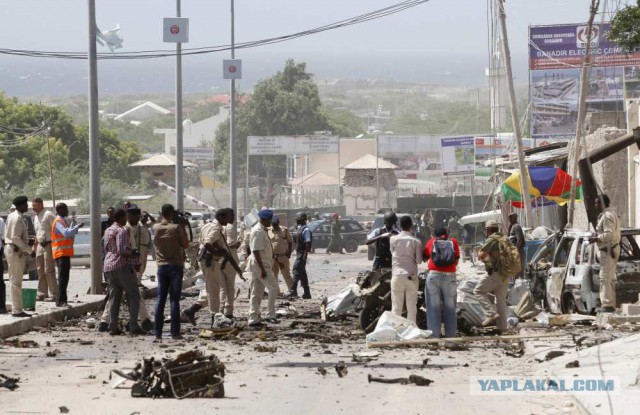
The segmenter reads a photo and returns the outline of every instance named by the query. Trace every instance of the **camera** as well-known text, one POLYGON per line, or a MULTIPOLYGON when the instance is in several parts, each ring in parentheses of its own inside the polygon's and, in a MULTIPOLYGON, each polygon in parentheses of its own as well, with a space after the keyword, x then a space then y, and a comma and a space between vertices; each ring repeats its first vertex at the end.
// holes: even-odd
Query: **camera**
POLYGON ((182 211, 180 210, 176 210, 173 216, 173 223, 183 225, 188 224, 191 216, 191 213, 182 211))

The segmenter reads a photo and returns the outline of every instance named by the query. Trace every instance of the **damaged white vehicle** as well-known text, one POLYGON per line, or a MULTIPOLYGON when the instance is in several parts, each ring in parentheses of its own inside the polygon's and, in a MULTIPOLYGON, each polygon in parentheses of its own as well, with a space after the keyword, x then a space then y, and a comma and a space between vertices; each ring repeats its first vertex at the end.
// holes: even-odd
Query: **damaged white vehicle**
MULTIPOLYGON (((599 252, 596 245, 588 242, 593 232, 575 230, 567 230, 551 236, 542 244, 528 265, 527 275, 530 280, 531 293, 534 300, 544 301, 547 309, 554 313, 593 313, 600 306, 599 291, 599 252)), ((638 228, 622 229, 621 252, 617 265, 616 304, 617 308, 623 303, 637 302, 640 291, 640 249, 637 242, 640 232, 638 228)))

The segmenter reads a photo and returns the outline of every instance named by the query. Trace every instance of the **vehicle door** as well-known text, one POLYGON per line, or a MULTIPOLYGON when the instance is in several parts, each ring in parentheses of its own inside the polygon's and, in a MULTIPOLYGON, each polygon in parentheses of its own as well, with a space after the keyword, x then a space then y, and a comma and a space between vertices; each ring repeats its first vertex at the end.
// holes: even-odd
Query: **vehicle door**
POLYGON ((548 272, 547 285, 547 301, 551 312, 556 313, 562 313, 561 306, 562 295, 564 291, 564 283, 567 266, 572 255, 572 251, 575 252, 574 244, 575 238, 571 236, 565 235, 560 241, 554 253, 552 265, 548 272))
POLYGON ((561 233, 557 233, 550 236, 539 245, 537 250, 533 255, 532 259, 529 261, 525 270, 525 276, 530 282, 530 290, 533 300, 537 303, 546 298, 546 286, 548 271, 552 265, 553 257, 557 244, 561 237, 561 233))
MULTIPOLYGON (((582 312, 589 312, 595 305, 595 299, 593 295, 592 278, 593 269, 592 264, 594 253, 594 245, 589 243, 589 236, 580 236, 575 243, 575 251, 567 267, 567 276, 565 282, 565 291, 569 293, 573 298, 577 311, 582 312)), ((574 311, 568 309, 564 311, 574 311)))
POLYGON ((331 223, 328 221, 323 221, 317 228, 314 234, 314 248, 324 248, 328 247, 331 236, 331 223), (316 244, 315 242, 319 242, 316 244))

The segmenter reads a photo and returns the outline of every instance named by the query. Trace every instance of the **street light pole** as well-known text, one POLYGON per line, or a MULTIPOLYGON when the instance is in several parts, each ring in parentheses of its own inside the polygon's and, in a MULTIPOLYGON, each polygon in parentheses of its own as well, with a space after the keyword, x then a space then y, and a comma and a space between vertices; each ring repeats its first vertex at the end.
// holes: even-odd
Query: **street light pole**
MULTIPOLYGON (((231 79, 230 114, 230 200, 231 208, 235 211, 237 219, 237 155, 235 115, 236 105, 236 90, 235 79, 231 79)), ((234 0, 231 0, 231 58, 235 60, 235 21, 234 0)), ((237 236, 237 228, 234 221, 231 232, 232 238, 235 240, 237 236)), ((248 189, 245 189, 245 204, 247 204, 246 197, 248 189)))
MULTIPOLYGON (((176 84, 175 97, 176 107, 175 114, 176 136, 176 163, 175 167, 176 209, 184 210, 184 188, 183 175, 184 171, 183 166, 183 135, 182 90, 182 63, 181 44, 179 41, 176 45, 176 84)), ((181 0, 176 0, 176 17, 181 17, 181 0)))
POLYGON ((88 67, 89 119, 89 160, 90 188, 90 202, 91 254, 90 258, 91 272, 91 294, 98 294, 102 293, 102 264, 101 241, 101 226, 100 173, 99 140, 98 107, 97 57, 96 34, 96 23, 95 0, 88 0, 88 49, 88 67))

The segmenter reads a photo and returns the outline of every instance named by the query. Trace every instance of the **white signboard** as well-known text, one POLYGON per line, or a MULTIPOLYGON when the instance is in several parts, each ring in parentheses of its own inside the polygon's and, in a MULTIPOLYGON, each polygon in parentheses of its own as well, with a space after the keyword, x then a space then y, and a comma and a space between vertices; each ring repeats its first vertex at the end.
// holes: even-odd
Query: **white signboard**
POLYGON ((475 153, 474 150, 474 137, 470 136, 466 137, 453 137, 441 139, 441 164, 443 176, 466 176, 474 174, 475 153))
POLYGON ((339 137, 335 136, 250 136, 248 139, 248 149, 250 155, 283 155, 304 154, 327 153, 339 153, 339 137))
POLYGON ((239 59, 228 59, 223 61, 223 79, 242 79, 242 61, 239 59))
POLYGON ((189 20, 188 18, 163 18, 163 41, 166 43, 188 43, 189 20))
POLYGON ((213 148, 189 147, 183 147, 183 159, 190 161, 201 161, 199 160, 212 161, 214 158, 214 153, 213 148))
POLYGON ((439 154, 441 149, 441 136, 435 135, 378 135, 378 153, 380 157, 390 156, 411 155, 431 153, 439 154))

